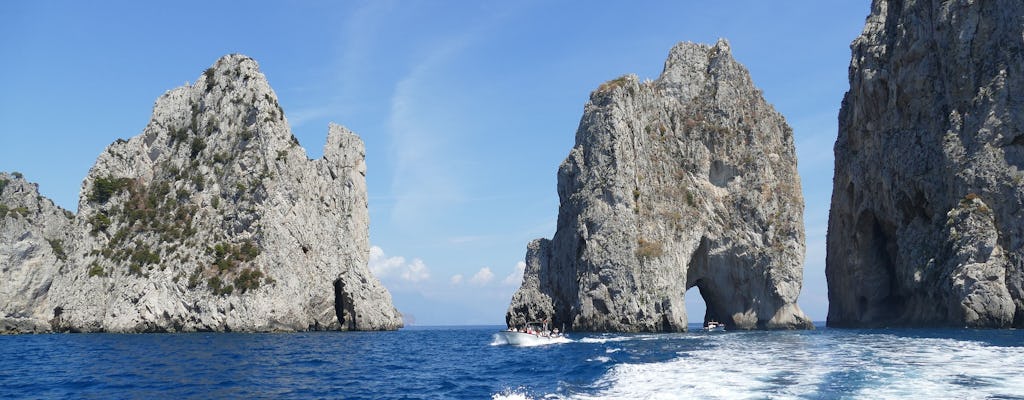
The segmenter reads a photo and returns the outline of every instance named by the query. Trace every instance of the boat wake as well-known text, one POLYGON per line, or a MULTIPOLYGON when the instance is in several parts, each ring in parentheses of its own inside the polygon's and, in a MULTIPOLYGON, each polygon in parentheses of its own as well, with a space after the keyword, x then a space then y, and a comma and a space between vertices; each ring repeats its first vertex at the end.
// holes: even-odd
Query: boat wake
POLYGON ((528 395, 522 392, 522 389, 515 390, 506 390, 500 393, 492 394, 492 400, 532 400, 528 395))
POLYGON ((618 398, 734 398, 767 397, 790 398, 829 397, 902 398, 1016 398, 1024 384, 1024 350, 1020 347, 1003 347, 951 339, 907 338, 881 335, 852 336, 847 342, 823 344, 812 335, 791 335, 775 334, 768 340, 719 341, 715 345, 682 351, 679 358, 663 362, 617 364, 590 386, 595 389, 558 398, 583 399, 618 398))
POLYGON ((602 334, 595 336, 580 338, 578 342, 592 344, 604 344, 618 342, 644 342, 670 340, 676 341, 685 340, 708 340, 707 335, 695 334, 688 334, 602 334))

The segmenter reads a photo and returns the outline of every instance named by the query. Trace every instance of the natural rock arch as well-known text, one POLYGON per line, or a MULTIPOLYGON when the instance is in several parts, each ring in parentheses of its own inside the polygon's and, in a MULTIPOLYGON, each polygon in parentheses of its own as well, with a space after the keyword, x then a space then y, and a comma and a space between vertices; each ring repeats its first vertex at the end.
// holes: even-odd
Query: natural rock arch
POLYGON ((505 321, 513 325, 540 318, 551 318, 578 331, 682 331, 688 328, 684 296, 696 284, 722 322, 735 329, 809 328, 813 325, 795 304, 801 286, 804 243, 802 219, 803 203, 796 167, 792 133, 781 116, 761 96, 744 68, 731 58, 729 44, 722 39, 712 47, 683 42, 673 48, 659 79, 642 83, 632 75, 606 82, 591 94, 576 134, 576 144, 560 167, 558 175, 559 210, 558 227, 553 238, 536 240, 528 246, 523 284, 512 299, 505 321))

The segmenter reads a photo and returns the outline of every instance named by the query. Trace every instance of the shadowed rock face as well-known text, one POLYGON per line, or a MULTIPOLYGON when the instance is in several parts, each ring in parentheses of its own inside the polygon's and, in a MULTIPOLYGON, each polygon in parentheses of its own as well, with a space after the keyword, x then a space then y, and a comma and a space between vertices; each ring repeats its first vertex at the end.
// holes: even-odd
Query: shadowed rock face
POLYGON ((682 43, 672 49, 661 76, 653 82, 640 82, 632 75, 607 82, 590 95, 576 135, 576 144, 558 171, 559 215, 555 237, 529 243, 522 286, 514 295, 505 320, 511 325, 548 319, 556 325, 587 331, 684 331, 688 325, 683 294, 696 285, 708 305, 706 319, 718 319, 734 329, 811 328, 811 323, 795 304, 801 285, 804 250, 803 205, 791 130, 753 84, 747 71, 731 57, 728 43, 723 40, 712 46, 682 43))
POLYGON ((240 54, 222 57, 193 84, 169 91, 157 100, 150 123, 140 135, 111 144, 97 160, 82 185, 78 216, 69 225, 68 263, 52 279, 44 315, 54 330, 123 332, 361 330, 398 329, 402 321, 387 292, 367 268, 369 253, 364 147, 360 138, 341 126, 331 124, 322 159, 310 160, 292 134, 273 91, 253 60, 240 54))
POLYGON ((1022 267, 1024 181, 1024 102, 1024 3, 1017 1, 875 1, 863 32, 851 45, 850 88, 843 101, 835 150, 836 165, 827 246, 826 273, 829 289, 828 325, 844 327, 952 325, 978 327, 1024 327, 1022 267))

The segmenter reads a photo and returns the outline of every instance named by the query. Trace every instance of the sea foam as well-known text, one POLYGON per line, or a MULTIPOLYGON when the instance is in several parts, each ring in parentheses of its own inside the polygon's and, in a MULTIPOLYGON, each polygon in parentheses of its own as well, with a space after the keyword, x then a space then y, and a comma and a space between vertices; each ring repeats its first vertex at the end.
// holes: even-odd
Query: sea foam
POLYGON ((1016 396, 1024 386, 1024 348, 995 346, 952 339, 910 338, 891 335, 849 336, 846 342, 823 344, 810 335, 776 335, 750 340, 719 340, 716 345, 680 353, 678 358, 666 362, 618 364, 592 385, 603 389, 592 393, 569 395, 572 399, 624 398, 668 399, 685 398, 763 398, 852 397, 867 398, 974 398, 1016 396))

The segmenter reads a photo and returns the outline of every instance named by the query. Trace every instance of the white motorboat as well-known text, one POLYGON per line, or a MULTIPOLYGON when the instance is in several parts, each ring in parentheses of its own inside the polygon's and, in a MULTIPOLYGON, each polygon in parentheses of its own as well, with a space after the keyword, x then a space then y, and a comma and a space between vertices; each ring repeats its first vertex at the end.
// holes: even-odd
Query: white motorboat
POLYGON ((503 331, 499 331, 496 335, 498 344, 507 344, 517 346, 533 346, 558 343, 565 343, 569 341, 557 328, 552 331, 547 328, 547 323, 536 322, 532 322, 521 328, 514 327, 503 331))
POLYGON ((704 330, 708 332, 721 332, 725 331, 725 324, 718 322, 714 320, 709 320, 711 321, 706 322, 704 326, 704 330))

